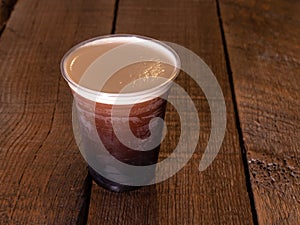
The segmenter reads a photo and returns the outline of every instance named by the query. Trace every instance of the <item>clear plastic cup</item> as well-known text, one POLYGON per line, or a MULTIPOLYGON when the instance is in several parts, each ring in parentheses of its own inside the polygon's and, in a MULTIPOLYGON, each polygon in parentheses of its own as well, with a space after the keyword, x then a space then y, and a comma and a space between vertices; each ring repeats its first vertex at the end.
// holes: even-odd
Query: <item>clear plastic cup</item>
MULTIPOLYGON (((74 97, 73 108, 73 128, 76 141, 80 151, 89 166, 89 172, 94 180, 101 186, 107 189, 118 192, 136 189, 138 186, 132 184, 135 177, 126 171, 126 165, 139 166, 156 165, 162 137, 163 125, 168 93, 174 80, 179 73, 180 61, 175 51, 162 42, 145 37, 134 35, 110 35, 95 38, 81 43, 75 46, 66 53, 61 62, 61 72, 71 89, 74 97), (116 166, 116 160, 125 166, 116 166)), ((146 183, 155 178, 155 171, 151 169, 137 179, 145 179, 146 183)))

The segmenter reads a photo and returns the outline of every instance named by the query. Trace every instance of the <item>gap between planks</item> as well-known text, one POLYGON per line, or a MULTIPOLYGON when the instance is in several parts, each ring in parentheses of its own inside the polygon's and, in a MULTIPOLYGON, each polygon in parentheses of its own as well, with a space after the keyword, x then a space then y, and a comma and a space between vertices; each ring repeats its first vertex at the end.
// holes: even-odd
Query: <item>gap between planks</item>
POLYGON ((216 0, 217 15, 218 15, 220 29, 223 46, 224 54, 226 63, 226 67, 229 78, 230 88, 232 96, 232 100, 234 109, 236 123, 239 139, 239 141, 242 153, 242 157, 244 166, 246 182, 247 190, 250 202, 252 214, 253 222, 256 225, 258 225, 258 219, 255 205, 254 196, 252 189, 251 181, 250 178, 250 174, 248 165, 246 152, 245 145, 243 138, 243 135, 241 127, 241 123, 239 118, 239 114, 237 104, 236 95, 234 87, 234 83, 232 75, 232 71, 230 62, 229 53, 227 48, 227 44, 224 30, 219 0, 216 0))

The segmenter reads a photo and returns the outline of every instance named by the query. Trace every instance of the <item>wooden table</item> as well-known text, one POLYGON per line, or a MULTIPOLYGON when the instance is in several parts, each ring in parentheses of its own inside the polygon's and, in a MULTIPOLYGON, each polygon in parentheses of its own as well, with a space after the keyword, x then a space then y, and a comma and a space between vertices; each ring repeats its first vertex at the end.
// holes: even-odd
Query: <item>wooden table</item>
MULTIPOLYGON (((162 224, 279 224, 300 225, 300 39, 300 1, 294 0, 141 0, 18 0, 7 23, 3 27, 0 39, 0 196, 0 224, 119 224, 123 225, 162 224), (176 81, 189 92, 198 110, 201 126, 199 143, 191 160, 181 171, 167 181, 131 192, 119 194, 109 192, 97 186, 88 175, 87 166, 79 152, 72 134, 71 113, 72 96, 59 71, 59 63, 64 53, 74 44, 93 37, 113 33, 130 33, 143 35, 183 45, 198 54, 212 69, 223 91, 227 108, 227 130, 221 150, 211 166, 202 173, 197 170, 210 134, 210 111, 205 97, 197 85, 189 77, 181 76, 176 81)), ((178 118, 173 108, 169 106, 166 117, 170 132, 161 147, 161 158, 165 157, 170 149, 174 148, 179 137, 178 118)))

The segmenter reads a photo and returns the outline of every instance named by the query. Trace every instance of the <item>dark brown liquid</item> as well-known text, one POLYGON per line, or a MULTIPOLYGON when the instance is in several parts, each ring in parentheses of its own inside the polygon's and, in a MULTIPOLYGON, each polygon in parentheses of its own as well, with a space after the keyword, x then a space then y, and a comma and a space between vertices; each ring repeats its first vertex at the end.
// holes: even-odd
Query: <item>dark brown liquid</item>
MULTIPOLYGON (((145 166, 157 163, 158 159, 160 145, 151 150, 145 151, 135 150, 131 149, 123 144, 121 142, 115 134, 112 123, 113 116, 112 115, 112 105, 93 102, 75 94, 75 98, 77 99, 77 107, 80 112, 81 110, 81 116, 85 124, 89 123, 92 116, 90 113, 90 107, 95 107, 95 113, 94 118, 98 135, 104 145, 105 149, 95 152, 91 148, 86 153, 88 158, 95 157, 97 156, 101 164, 110 164, 109 160, 106 161, 105 157, 101 157, 102 153, 104 156, 104 151, 108 151, 115 158, 124 163, 137 166, 145 166)), ((161 137, 162 133, 162 129, 161 124, 151 124, 156 131, 155 135, 150 133, 149 122, 156 117, 164 118, 166 104, 166 100, 158 97, 151 100, 133 105, 122 105, 114 106, 114 110, 118 110, 118 119, 122 120, 123 118, 128 117, 127 112, 129 107, 131 108, 129 116, 129 125, 132 132, 137 138, 143 139, 151 137, 149 141, 154 141, 161 137)), ((107 189, 118 192, 133 190, 137 188, 136 186, 130 186, 111 181, 97 173, 91 166, 89 171, 94 180, 100 185, 107 189)), ((145 175, 145 179, 153 179, 155 171, 150 171, 149 174, 145 175)), ((118 177, 122 180, 126 180, 126 176, 122 177, 122 171, 118 171, 118 177)), ((87 134, 83 134, 86 142, 90 138, 87 134)), ((122 126, 122 123, 118 125, 122 126)))

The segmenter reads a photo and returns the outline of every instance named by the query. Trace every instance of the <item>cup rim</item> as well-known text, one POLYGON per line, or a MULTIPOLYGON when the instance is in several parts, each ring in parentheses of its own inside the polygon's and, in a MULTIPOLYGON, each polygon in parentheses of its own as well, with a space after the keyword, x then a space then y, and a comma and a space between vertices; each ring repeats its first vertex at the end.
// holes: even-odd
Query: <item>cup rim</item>
POLYGON ((60 63, 60 69, 63 77, 67 82, 71 89, 80 95, 94 101, 99 102, 104 99, 110 99, 110 100, 122 98, 131 98, 136 96, 140 96, 158 93, 162 87, 170 85, 178 75, 181 67, 181 62, 179 57, 175 50, 165 43, 161 41, 152 38, 139 35, 129 34, 112 34, 108 35, 105 35, 92 38, 79 43, 74 46, 65 53, 60 63), (118 93, 113 93, 98 91, 82 86, 74 81, 67 72, 66 67, 66 59, 74 52, 78 49, 97 41, 107 39, 115 39, 117 38, 134 38, 151 42, 155 44, 159 45, 169 52, 169 53, 175 58, 171 60, 174 61, 174 70, 171 76, 165 81, 158 85, 144 90, 134 92, 118 93))

